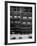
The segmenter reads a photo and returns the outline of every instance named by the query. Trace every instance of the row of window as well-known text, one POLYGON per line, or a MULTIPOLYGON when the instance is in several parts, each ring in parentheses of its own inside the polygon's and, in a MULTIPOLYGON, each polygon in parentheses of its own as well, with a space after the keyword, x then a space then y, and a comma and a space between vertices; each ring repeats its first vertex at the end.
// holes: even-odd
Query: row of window
POLYGON ((32 7, 10 7, 11 9, 9 10, 14 11, 19 11, 28 12, 32 12, 32 7))
MULTIPOLYGON (((22 17, 24 19, 32 19, 32 17, 22 17)), ((20 18, 21 18, 21 16, 14 16, 15 19, 20 18)), ((10 16, 10 18, 13 18, 13 16, 10 16)))
POLYGON ((11 21, 11 23, 15 23, 18 24, 16 23, 21 24, 19 23, 24 24, 31 24, 31 22, 25 22, 15 21, 16 22, 11 21))

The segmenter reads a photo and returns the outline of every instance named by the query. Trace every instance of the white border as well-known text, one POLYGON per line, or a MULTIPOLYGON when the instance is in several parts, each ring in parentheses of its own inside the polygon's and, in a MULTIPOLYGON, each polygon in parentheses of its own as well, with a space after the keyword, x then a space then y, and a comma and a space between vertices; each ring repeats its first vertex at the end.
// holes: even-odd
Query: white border
POLYGON ((25 42, 34 42, 34 40, 35 30, 34 26, 35 28, 34 24, 36 23, 34 23, 35 17, 35 6, 32 4, 20 4, 12 3, 8 3, 8 43, 14 43, 25 42), (32 39, 28 39, 22 40, 10 40, 10 6, 23 6, 28 7, 32 7, 32 39))

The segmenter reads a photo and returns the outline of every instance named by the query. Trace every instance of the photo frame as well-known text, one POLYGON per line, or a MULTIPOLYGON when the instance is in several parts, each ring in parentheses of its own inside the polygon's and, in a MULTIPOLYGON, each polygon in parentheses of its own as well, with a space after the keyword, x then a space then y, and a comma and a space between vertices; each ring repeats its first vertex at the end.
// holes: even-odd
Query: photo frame
POLYGON ((36 43, 36 3, 24 2, 19 2, 9 1, 5 1, 5 45, 20 44, 25 44, 36 43))

